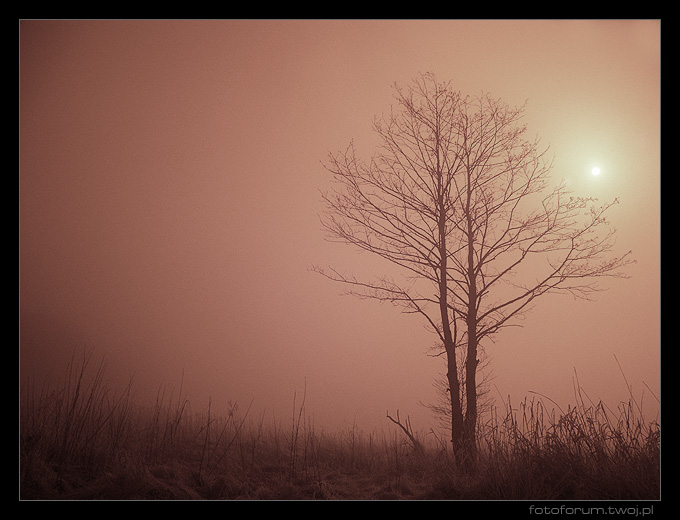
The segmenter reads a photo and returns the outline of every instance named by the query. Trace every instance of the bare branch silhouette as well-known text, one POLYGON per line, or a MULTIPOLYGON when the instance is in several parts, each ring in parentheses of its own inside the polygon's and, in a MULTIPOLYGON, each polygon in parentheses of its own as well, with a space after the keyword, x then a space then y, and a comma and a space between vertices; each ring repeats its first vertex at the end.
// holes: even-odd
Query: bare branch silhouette
POLYGON ((402 423, 399 414, 399 410, 397 410, 396 419, 395 419, 389 415, 389 412, 386 413, 386 417, 395 424, 398 425, 408 438, 410 441, 413 448, 416 453, 424 453, 424 448, 421 442, 415 437, 410 421, 410 417, 407 416, 405 423, 402 423))

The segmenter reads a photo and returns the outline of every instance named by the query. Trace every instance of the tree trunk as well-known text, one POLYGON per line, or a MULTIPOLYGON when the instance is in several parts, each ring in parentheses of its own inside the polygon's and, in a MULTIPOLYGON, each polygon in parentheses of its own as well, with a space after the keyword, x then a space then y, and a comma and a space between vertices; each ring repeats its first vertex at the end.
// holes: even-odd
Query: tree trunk
POLYGON ((447 348, 447 377, 450 391, 451 413, 451 439, 453 451, 458 465, 461 466, 466 458, 465 451, 464 420, 461 405, 461 396, 458 375, 455 351, 453 347, 447 348))
POLYGON ((439 283, 439 298, 443 340, 447 358, 447 377, 449 386, 451 406, 451 429, 452 435, 451 439, 453 451, 458 463, 462 463, 465 451, 464 442, 464 421, 461 403, 461 392, 458 374, 456 354, 456 341, 452 332, 449 319, 448 302, 447 271, 447 262, 448 254, 446 240, 446 216, 444 208, 444 200, 442 188, 440 183, 439 190, 439 223, 438 221, 440 262, 439 283))
POLYGON ((465 374, 466 392, 466 411, 464 423, 464 442, 467 462, 471 463, 476 462, 477 454, 476 432, 477 414, 477 396, 476 373, 478 363, 477 356, 476 323, 476 317, 468 315, 468 348, 466 360, 465 374))
POLYGON ((463 442, 465 446, 466 460, 469 464, 475 464, 477 456, 476 432, 477 412, 477 396, 476 373, 478 361, 477 356, 478 343, 477 338, 477 303, 478 294, 476 280, 476 271, 474 249, 474 222, 471 212, 471 181, 470 170, 468 167, 468 183, 466 212, 467 220, 467 274, 468 288, 467 323, 467 351, 465 369, 466 409, 464 423, 464 438, 463 442))

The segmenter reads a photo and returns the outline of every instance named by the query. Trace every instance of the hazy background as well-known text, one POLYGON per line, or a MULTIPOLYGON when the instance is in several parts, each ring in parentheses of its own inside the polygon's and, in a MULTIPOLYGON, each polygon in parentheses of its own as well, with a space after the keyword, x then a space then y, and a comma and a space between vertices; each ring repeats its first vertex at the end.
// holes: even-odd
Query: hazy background
POLYGON ((409 414, 416 430, 435 424, 431 412, 419 404, 438 400, 432 381, 445 371, 444 360, 426 355, 435 341, 418 319, 387 305, 340 296, 344 288, 308 271, 313 264, 333 265, 353 273, 384 274, 392 268, 346 246, 326 242, 317 217, 323 210, 319 194, 331 180, 319 162, 354 139, 359 152, 368 157, 376 141, 370 122, 393 103, 392 83, 404 86, 421 72, 431 71, 468 95, 486 91, 514 106, 527 101, 529 136, 539 135, 556 156, 554 176, 567 179, 579 195, 621 200, 612 212, 620 253, 632 249, 638 262, 629 269, 631 279, 604 281, 609 288, 591 304, 565 297, 545 297, 519 328, 508 329, 486 346, 493 372, 492 393, 499 403, 510 395, 515 403, 536 390, 564 406, 572 401, 575 372, 590 398, 615 405, 629 396, 616 356, 637 398, 655 415, 660 384, 660 21, 20 21, 20 346, 22 378, 60 376, 74 348, 95 348, 95 361, 107 356, 109 382, 124 383, 134 374, 137 398, 151 400, 161 387, 178 390, 181 379, 194 410, 204 410, 210 397, 215 412, 232 400, 269 419, 287 421, 306 384, 307 412, 317 427, 332 430, 354 423, 366 430, 386 427, 385 410, 409 414), (595 164, 603 170, 598 178, 589 174, 595 164))

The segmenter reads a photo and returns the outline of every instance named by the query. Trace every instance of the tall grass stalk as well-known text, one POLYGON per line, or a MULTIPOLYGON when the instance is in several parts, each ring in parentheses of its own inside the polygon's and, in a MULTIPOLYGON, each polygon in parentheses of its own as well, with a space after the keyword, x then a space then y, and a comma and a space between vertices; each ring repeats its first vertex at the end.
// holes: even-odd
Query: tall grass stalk
POLYGON ((507 486, 497 492, 505 498, 517 498, 531 494, 533 498, 567 498, 571 497, 608 499, 631 498, 658 498, 660 461, 660 424, 656 421, 647 422, 643 416, 641 407, 631 394, 629 401, 619 403, 617 411, 612 410, 602 402, 592 402, 576 379, 575 388, 576 405, 569 405, 565 411, 547 397, 536 393, 530 401, 527 397, 514 408, 509 399, 503 414, 495 408, 479 433, 485 471, 496 472, 492 480, 507 486), (553 406, 546 405, 545 400, 549 401, 553 406))
POLYGON ((294 482, 297 476, 298 442, 301 424, 304 424, 303 419, 303 414, 305 409, 306 395, 306 382, 303 394, 302 402, 298 410, 296 407, 296 400, 297 392, 294 392, 293 401, 293 408, 292 421, 291 436, 289 446, 289 481, 294 482))

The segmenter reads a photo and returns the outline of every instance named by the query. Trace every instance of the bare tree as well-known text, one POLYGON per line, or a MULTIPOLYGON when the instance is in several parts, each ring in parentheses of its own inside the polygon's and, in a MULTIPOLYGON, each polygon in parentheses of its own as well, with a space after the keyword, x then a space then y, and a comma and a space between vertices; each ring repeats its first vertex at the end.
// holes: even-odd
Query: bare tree
POLYGON ((476 460, 477 387, 478 354, 481 342, 493 336, 528 311, 537 298, 548 293, 567 293, 585 299, 598 289, 597 282, 601 277, 624 276, 621 269, 632 261, 629 253, 613 256, 614 232, 605 218, 606 211, 618 201, 597 206, 594 199, 571 196, 563 182, 551 187, 552 161, 547 160, 538 140, 526 140, 526 126, 520 124, 525 107, 513 108, 489 96, 465 97, 430 74, 422 74, 406 90, 395 85, 397 106, 386 116, 374 119, 374 130, 380 138, 380 145, 369 162, 359 160, 352 143, 344 152, 329 155, 327 166, 338 187, 323 195, 327 210, 321 220, 329 237, 373 254, 398 267, 399 280, 386 276, 362 281, 332 268, 315 270, 331 279, 348 284, 350 294, 400 305, 404 312, 420 314, 444 347, 450 396, 452 444, 458 462, 476 460), (459 376, 458 350, 463 351, 464 377, 459 376))

